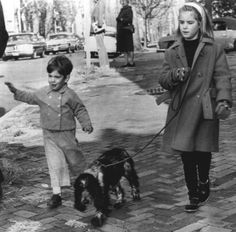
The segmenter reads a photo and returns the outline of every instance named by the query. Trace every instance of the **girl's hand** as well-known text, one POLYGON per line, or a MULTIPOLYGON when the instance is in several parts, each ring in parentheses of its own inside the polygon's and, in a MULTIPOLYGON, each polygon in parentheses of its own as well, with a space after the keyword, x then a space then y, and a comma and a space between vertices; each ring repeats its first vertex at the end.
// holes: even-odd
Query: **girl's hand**
POLYGON ((5 82, 5 85, 7 85, 9 89, 12 93, 15 93, 16 91, 17 90, 11 82, 5 82))
POLYGON ((219 101, 217 105, 215 111, 217 115, 217 118, 220 119, 224 120, 228 118, 230 115, 231 111, 229 105, 227 101, 219 101))
POLYGON ((183 67, 181 68, 177 68, 174 74, 172 79, 174 80, 172 81, 179 82, 183 82, 187 80, 189 76, 190 70, 190 68, 188 67, 183 67))
POLYGON ((93 127, 90 125, 83 127, 82 130, 87 133, 89 134, 93 132, 93 127))

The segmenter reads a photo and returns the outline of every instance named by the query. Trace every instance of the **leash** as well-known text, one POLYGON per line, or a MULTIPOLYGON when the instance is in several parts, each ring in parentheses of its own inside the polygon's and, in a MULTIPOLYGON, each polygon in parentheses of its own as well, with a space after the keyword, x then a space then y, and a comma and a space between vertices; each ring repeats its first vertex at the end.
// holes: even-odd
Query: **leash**
POLYGON ((128 157, 122 160, 118 161, 114 163, 105 165, 100 163, 101 165, 102 166, 106 168, 107 167, 109 167, 117 165, 126 161, 130 159, 131 158, 133 158, 146 149, 159 135, 160 137, 161 132, 166 129, 166 128, 177 115, 179 111, 165 124, 165 126, 160 129, 146 144, 133 155, 130 157, 128 157))
MULTIPOLYGON (((187 91, 190 81, 191 77, 191 73, 190 72, 188 80, 185 87, 183 94, 183 96, 181 99, 181 91, 178 92, 174 95, 173 100, 171 103, 172 110, 176 112, 175 113, 163 127, 152 137, 150 141, 149 141, 139 150, 133 155, 124 159, 111 164, 106 164, 108 165, 101 164, 101 166, 106 167, 104 168, 114 166, 122 163, 136 156, 143 151, 159 136, 160 136, 161 132, 165 130, 174 119, 175 119, 179 112, 183 104, 184 100, 186 96, 187 91), (175 100, 178 96, 179 102, 176 108, 172 105, 175 103, 175 100)), ((183 86, 179 86, 180 89, 183 86)))

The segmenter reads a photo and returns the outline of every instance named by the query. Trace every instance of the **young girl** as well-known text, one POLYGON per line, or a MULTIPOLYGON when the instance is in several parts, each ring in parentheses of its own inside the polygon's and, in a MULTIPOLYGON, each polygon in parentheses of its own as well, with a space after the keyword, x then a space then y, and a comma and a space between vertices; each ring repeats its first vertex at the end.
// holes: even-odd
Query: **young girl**
POLYGON ((85 167, 85 160, 79 148, 77 140, 75 136, 76 124, 75 117, 79 121, 84 132, 91 133, 93 129, 88 113, 84 105, 76 93, 71 89, 67 85, 73 66, 70 60, 65 56, 57 56, 49 60, 47 67, 49 86, 44 87, 34 92, 28 92, 19 90, 14 87, 12 83, 7 82, 5 83, 8 87, 10 91, 14 93, 14 99, 34 105, 39 105, 40 109, 40 122, 43 132, 45 150, 49 171, 53 193, 52 197, 48 203, 49 208, 52 209, 60 206, 62 202, 61 195, 61 186, 70 186, 69 167, 74 175, 78 175, 85 167))
POLYGON ((206 11, 201 5, 191 2, 184 5, 179 11, 179 26, 177 30, 177 40, 166 52, 162 71, 159 82, 162 87, 167 90, 171 100, 168 111, 165 133, 163 137, 163 150, 170 153, 182 155, 181 156, 190 203, 184 207, 187 212, 193 212, 197 210, 200 203, 204 203, 208 199, 210 192, 210 186, 209 173, 212 156, 211 152, 217 152, 219 144, 219 119, 225 119, 229 116, 232 103, 231 82, 229 70, 225 54, 222 47, 214 42, 210 19, 206 11))

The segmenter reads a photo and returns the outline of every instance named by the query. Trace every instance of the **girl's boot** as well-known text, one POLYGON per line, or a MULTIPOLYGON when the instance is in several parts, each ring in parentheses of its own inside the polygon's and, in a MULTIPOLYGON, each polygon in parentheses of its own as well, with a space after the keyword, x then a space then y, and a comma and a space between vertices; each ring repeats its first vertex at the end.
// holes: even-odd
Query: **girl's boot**
POLYGON ((204 203, 208 200, 210 193, 210 183, 209 179, 205 182, 201 182, 200 180, 199 187, 199 199, 200 203, 204 203))

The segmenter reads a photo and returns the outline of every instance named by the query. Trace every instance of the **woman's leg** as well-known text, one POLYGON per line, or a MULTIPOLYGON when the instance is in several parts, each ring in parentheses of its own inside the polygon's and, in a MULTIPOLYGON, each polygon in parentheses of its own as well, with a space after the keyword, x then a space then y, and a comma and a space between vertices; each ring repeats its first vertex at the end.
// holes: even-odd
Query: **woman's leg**
POLYGON ((128 63, 132 66, 134 66, 134 52, 133 51, 129 51, 127 55, 127 63, 128 63))

